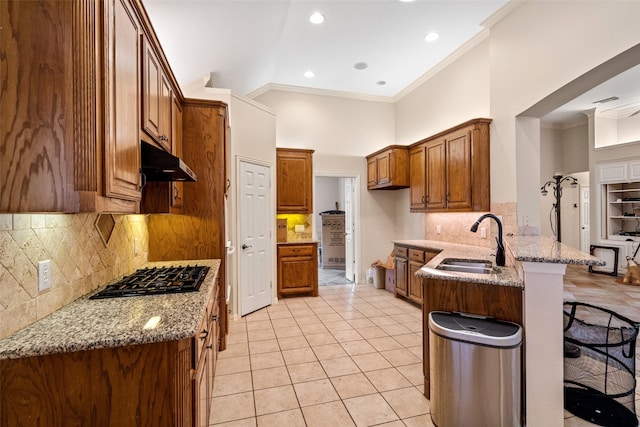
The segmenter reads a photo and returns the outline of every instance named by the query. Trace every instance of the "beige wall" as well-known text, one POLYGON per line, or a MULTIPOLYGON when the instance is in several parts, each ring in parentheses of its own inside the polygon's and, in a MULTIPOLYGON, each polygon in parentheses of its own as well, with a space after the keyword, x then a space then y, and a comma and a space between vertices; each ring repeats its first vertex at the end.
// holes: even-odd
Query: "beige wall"
POLYGON ((94 226, 97 214, 0 214, 0 338, 5 337, 47 315, 87 293, 116 278, 133 271, 147 262, 148 250, 147 216, 138 215, 115 215, 116 224, 108 245, 104 245, 94 226), (38 293, 37 276, 37 262, 51 259, 52 288, 38 293), (134 256, 133 239, 137 239, 138 254, 134 256))
POLYGON ((495 200, 517 200, 519 220, 525 215, 534 216, 539 207, 532 203, 522 208, 522 201, 535 192, 539 179, 529 179, 516 189, 514 177, 524 176, 528 178, 535 176, 540 167, 525 156, 520 156, 521 162, 516 161, 516 150, 536 151, 535 145, 540 143, 534 139, 528 140, 516 134, 516 116, 573 80, 640 42, 637 24, 640 8, 640 2, 578 1, 571 2, 551 1, 547 2, 525 1, 508 15, 490 28, 491 71, 490 88, 491 116, 494 120, 492 130, 492 168, 492 194, 495 200))

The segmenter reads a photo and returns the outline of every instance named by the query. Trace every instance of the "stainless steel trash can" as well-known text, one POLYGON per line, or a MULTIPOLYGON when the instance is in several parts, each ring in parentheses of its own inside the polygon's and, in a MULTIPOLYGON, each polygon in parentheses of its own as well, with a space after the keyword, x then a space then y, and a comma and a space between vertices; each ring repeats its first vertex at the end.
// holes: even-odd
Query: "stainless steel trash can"
POLYGON ((437 427, 458 427, 462 426, 493 427, 521 426, 521 357, 522 329, 518 324, 470 314, 433 311, 429 313, 429 338, 431 417, 437 427))

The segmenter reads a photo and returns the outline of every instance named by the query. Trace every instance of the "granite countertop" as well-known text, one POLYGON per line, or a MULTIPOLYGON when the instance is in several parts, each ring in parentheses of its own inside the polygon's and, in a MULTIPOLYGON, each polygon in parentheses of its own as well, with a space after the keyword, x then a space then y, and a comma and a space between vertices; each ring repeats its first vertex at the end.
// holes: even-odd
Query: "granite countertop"
POLYGON ((87 298, 99 290, 92 292, 65 306, 48 316, 4 339, 0 340, 0 359, 8 359, 132 345, 177 340, 195 336, 206 310, 206 305, 210 292, 213 288, 221 260, 193 260, 189 261, 147 263, 147 267, 161 266, 188 265, 210 266, 210 268, 198 292, 91 300, 87 298), (144 330, 143 328, 149 319, 156 316, 160 316, 160 322, 154 329, 144 330))
POLYGON ((502 286, 523 287, 524 283, 519 277, 516 268, 508 265, 503 267, 495 266, 495 250, 486 247, 458 244, 440 241, 422 240, 398 240, 392 242, 401 245, 410 246, 430 251, 439 253, 420 269, 416 273, 417 277, 443 279, 452 279, 464 282, 469 282, 502 286), (484 260, 492 262, 497 272, 494 274, 483 274, 465 273, 446 271, 436 269, 437 265, 447 258, 454 258, 462 260, 484 260))
POLYGON ((277 245, 289 245, 302 244, 306 244, 319 243, 319 241, 317 240, 301 240, 299 241, 291 241, 281 242, 277 242, 277 245))
MULTIPOLYGON (((392 243, 428 250, 439 253, 415 274, 420 277, 442 279, 451 278, 459 281, 506 286, 524 287, 524 283, 514 265, 508 265, 501 267, 495 266, 495 249, 469 245, 458 244, 440 241, 420 240, 397 240, 392 243), (462 260, 484 260, 491 261, 498 272, 494 274, 480 274, 453 272, 435 269, 445 258, 454 258, 462 260)), ((527 262, 590 265, 605 265, 605 262, 598 258, 544 236, 505 236, 505 250, 510 252, 512 256, 507 255, 507 264, 511 258, 517 262, 527 262)))
POLYGON ((505 241, 506 245, 513 255, 515 261, 566 264, 591 265, 603 266, 607 263, 598 258, 544 236, 506 236, 505 241))

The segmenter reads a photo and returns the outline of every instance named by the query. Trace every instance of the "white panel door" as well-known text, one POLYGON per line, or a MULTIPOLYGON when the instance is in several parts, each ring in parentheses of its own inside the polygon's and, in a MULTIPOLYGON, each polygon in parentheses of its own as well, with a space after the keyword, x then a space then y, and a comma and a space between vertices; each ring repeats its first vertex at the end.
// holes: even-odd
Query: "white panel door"
POLYGON ((590 191, 588 186, 581 186, 580 189, 580 250, 589 254, 590 250, 590 228, 589 201, 590 191))
POLYGON ((355 192, 354 178, 346 178, 344 181, 344 198, 345 220, 345 277, 352 282, 355 281, 355 255, 354 232, 354 190, 355 192))
POLYGON ((238 250, 239 258, 240 314, 243 316, 271 304, 271 280, 272 274, 270 224, 274 215, 270 212, 270 167, 241 161, 239 170, 240 194, 240 204, 238 212, 239 232, 238 250))

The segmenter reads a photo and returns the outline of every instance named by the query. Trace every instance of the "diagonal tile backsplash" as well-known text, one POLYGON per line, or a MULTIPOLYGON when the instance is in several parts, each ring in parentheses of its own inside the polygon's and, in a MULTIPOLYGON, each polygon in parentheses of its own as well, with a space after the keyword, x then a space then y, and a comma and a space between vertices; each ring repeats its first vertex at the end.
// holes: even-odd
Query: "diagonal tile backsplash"
POLYGON ((106 283, 143 266, 148 260, 148 217, 143 215, 114 215, 115 227, 107 246, 103 242, 94 225, 98 215, 94 213, 82 214, 0 214, 0 339, 6 337, 106 283), (38 293, 37 276, 37 262, 51 259, 52 284, 51 289, 38 293), (139 252, 134 256, 134 238, 139 252))

